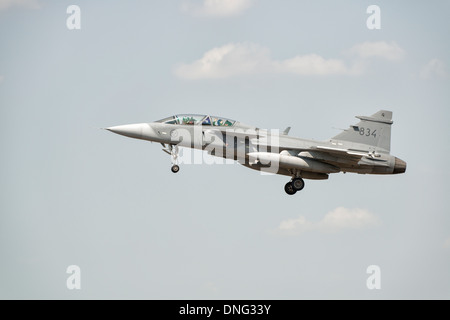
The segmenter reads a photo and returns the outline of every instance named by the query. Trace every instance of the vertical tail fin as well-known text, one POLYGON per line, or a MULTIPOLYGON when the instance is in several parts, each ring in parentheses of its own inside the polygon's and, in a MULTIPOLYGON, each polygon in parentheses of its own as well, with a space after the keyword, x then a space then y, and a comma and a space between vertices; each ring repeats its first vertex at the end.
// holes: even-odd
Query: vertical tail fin
POLYGON ((355 125, 350 126, 349 129, 345 130, 339 134, 332 138, 332 140, 336 140, 345 141, 369 145, 376 147, 376 149, 383 149, 389 153, 390 149, 392 118, 392 111, 381 110, 369 117, 365 116, 357 116, 355 117, 361 120, 355 125))

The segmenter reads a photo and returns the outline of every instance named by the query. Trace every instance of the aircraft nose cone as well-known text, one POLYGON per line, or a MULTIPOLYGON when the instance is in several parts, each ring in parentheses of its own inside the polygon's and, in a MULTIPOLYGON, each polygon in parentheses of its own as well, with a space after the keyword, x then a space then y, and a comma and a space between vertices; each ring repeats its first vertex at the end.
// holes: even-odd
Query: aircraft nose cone
POLYGON ((142 133, 144 126, 144 124, 129 124, 127 125, 123 125, 106 128, 106 130, 110 131, 114 133, 133 138, 138 138, 138 139, 142 138, 142 133))
POLYGON ((400 174, 405 172, 406 170, 406 166, 407 166, 406 162, 396 157, 395 159, 395 163, 394 167, 393 174, 400 174))

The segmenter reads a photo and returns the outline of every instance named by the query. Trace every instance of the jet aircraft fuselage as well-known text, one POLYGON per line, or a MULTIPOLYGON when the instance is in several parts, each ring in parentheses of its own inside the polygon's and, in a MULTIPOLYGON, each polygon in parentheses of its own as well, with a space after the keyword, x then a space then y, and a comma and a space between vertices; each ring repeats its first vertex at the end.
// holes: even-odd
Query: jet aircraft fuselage
POLYGON ((143 123, 115 126, 106 129, 110 131, 128 137, 162 143, 164 151, 172 156, 172 172, 177 173, 179 169, 178 158, 178 147, 194 148, 204 150, 211 155, 235 160, 239 163, 249 168, 293 177, 285 186, 286 193, 293 194, 304 188, 304 179, 328 179, 330 173, 351 172, 362 174, 397 174, 406 172, 406 162, 390 154, 390 140, 392 120, 392 112, 383 109, 371 116, 357 116, 360 122, 327 141, 306 140, 288 135, 289 128, 282 132, 275 130, 265 130, 226 118, 207 115, 187 114, 173 116, 150 123, 143 123))

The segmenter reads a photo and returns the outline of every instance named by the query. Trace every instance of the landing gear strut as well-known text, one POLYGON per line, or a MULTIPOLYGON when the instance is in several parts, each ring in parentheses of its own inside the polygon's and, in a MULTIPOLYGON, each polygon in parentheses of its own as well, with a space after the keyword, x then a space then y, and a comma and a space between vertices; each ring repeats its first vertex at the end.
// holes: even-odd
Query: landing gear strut
POLYGON ((174 174, 175 173, 179 172, 180 168, 178 164, 178 155, 179 151, 178 146, 169 144, 166 148, 166 144, 162 144, 165 149, 162 150, 170 155, 171 155, 171 159, 172 165, 171 170, 174 174))
POLYGON ((300 177, 295 177, 285 185, 284 189, 286 193, 290 195, 294 195, 297 191, 299 191, 303 189, 305 185, 304 180, 300 177))
POLYGON ((171 153, 172 165, 171 170, 174 174, 175 173, 179 172, 180 169, 178 165, 178 155, 179 149, 178 151, 178 146, 169 145, 169 146, 171 153))

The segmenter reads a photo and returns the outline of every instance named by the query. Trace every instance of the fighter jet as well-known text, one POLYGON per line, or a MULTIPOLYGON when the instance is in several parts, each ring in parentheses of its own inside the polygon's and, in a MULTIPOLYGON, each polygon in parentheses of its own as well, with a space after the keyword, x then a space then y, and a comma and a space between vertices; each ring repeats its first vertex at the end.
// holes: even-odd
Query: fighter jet
POLYGON ((304 179, 326 180, 331 173, 348 172, 362 174, 400 174, 406 172, 406 162, 390 154, 391 126, 393 124, 391 111, 381 110, 370 116, 355 116, 360 121, 327 141, 306 140, 288 135, 290 127, 281 132, 277 130, 265 130, 223 117, 193 114, 179 114, 153 122, 123 125, 105 128, 110 131, 128 137, 161 143, 163 151, 172 156, 172 173, 179 173, 179 147, 191 148, 203 150, 213 156, 234 160, 248 168, 292 177, 283 188, 291 196, 305 187, 304 179))

